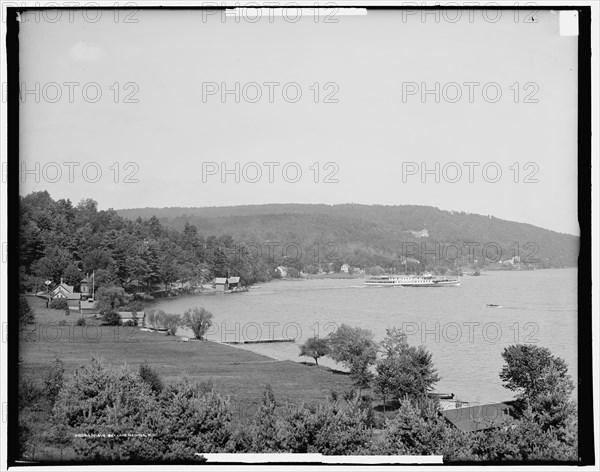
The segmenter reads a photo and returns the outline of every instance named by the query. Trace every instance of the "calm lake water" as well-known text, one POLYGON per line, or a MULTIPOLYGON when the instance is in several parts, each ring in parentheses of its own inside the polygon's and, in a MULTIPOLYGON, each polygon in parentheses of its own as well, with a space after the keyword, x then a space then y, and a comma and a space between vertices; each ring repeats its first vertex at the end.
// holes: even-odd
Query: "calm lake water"
MULTIPOLYGON (((215 325, 206 338, 217 341, 296 338, 296 343, 252 344, 240 347, 282 360, 313 361, 299 356, 298 345, 314 335, 325 336, 342 323, 371 329, 378 341, 384 337, 386 328, 397 327, 406 330, 410 344, 424 344, 433 355, 433 361, 442 379, 435 389, 440 392, 452 392, 465 401, 493 402, 511 399, 513 393, 503 388, 498 375, 503 364, 501 353, 504 347, 517 342, 535 343, 547 347, 567 361, 570 373, 575 381, 577 373, 577 269, 551 269, 546 270, 515 272, 487 272, 478 277, 462 277, 460 287, 423 288, 397 287, 363 287, 364 279, 329 279, 270 282, 252 287, 249 292, 238 294, 198 295, 160 301, 155 306, 169 313, 183 313, 188 307, 203 306, 215 314, 215 325), (502 308, 488 308, 485 304, 497 304, 502 308)), ((323 357, 319 363, 335 367, 335 362, 323 357)))

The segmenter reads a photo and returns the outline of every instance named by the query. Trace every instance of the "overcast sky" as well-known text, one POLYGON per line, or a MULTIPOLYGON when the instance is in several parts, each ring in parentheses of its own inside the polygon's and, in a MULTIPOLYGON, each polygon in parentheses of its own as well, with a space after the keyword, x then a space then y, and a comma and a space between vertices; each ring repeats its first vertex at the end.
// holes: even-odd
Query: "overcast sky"
POLYGON ((341 16, 336 23, 315 22, 309 11, 297 22, 277 16, 271 22, 266 13, 256 23, 194 11, 141 11, 124 23, 126 13, 103 12, 97 22, 85 21, 81 12, 64 13, 58 22, 51 17, 24 17, 21 26, 21 87, 35 91, 22 96, 20 159, 31 171, 39 162, 40 180, 33 174, 22 174, 21 194, 47 189, 54 198, 95 198, 101 208, 240 205, 278 202, 309 203, 417 204, 494 216, 579 235, 577 216, 577 36, 560 36, 557 12, 537 12, 536 22, 527 23, 506 10, 495 23, 493 11, 486 22, 480 11, 464 12, 457 22, 451 11, 439 19, 389 10, 368 12, 367 16, 341 16), (234 174, 222 175, 222 162, 231 170, 239 162, 239 183, 234 174), (221 97, 222 84, 233 90, 239 82, 239 104, 234 93, 221 97), (438 82, 440 93, 421 96, 422 84, 433 90, 438 82), (435 171, 437 161, 440 174, 421 175, 424 166, 435 171), (258 163, 263 175, 259 177, 250 162, 258 163), (59 164, 63 173, 58 178, 52 161, 59 164), (293 104, 298 88, 303 95, 293 104), (498 167, 503 174, 493 183, 498 167), (98 167, 103 175, 94 183, 98 167), (294 184, 298 167, 303 173, 294 184), (94 103, 97 90, 103 95, 94 103))

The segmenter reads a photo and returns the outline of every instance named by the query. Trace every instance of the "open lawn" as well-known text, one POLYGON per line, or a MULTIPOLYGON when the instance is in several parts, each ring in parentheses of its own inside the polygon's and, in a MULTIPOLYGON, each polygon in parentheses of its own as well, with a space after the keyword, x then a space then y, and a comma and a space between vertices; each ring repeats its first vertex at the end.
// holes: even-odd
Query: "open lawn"
POLYGON ((346 374, 324 367, 285 361, 279 361, 238 348, 213 342, 201 341, 182 342, 178 338, 161 333, 143 332, 136 327, 122 327, 103 326, 96 320, 90 317, 86 319, 86 326, 79 326, 75 324, 80 315, 74 313, 68 316, 61 310, 46 309, 44 300, 28 296, 29 303, 36 312, 36 323, 25 328, 20 339, 20 377, 40 381, 45 368, 57 357, 63 361, 67 375, 92 357, 98 357, 108 364, 116 366, 127 365, 135 371, 145 360, 156 370, 165 382, 173 382, 185 376, 201 381, 212 381, 219 392, 230 397, 234 411, 250 415, 256 410, 262 398, 263 391, 268 384, 272 387, 278 403, 306 403, 325 400, 332 389, 342 394, 351 388, 351 382, 346 374), (67 324, 59 326, 60 320, 65 320, 67 324))

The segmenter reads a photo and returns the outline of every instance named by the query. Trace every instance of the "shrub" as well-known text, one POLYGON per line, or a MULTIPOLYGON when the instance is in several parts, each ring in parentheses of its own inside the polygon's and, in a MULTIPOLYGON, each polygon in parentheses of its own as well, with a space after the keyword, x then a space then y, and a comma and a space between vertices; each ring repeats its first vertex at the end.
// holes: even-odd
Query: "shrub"
POLYGON ((203 307, 195 307, 187 310, 184 314, 184 324, 193 330, 196 339, 203 339, 203 337, 212 325, 213 314, 203 307))
MULTIPOLYGON (((204 384, 193 382, 188 379, 164 387, 159 394, 153 394, 148 383, 148 373, 155 372, 146 364, 141 365, 139 376, 126 369, 107 369, 97 360, 93 359, 66 381, 57 398, 53 412, 57 426, 64 426, 65 435, 72 436, 76 433, 84 437, 74 437, 73 444, 76 454, 87 460, 144 462, 155 461, 203 461, 196 452, 223 452, 231 439, 231 411, 228 401, 204 384), (85 436, 103 434, 103 438, 85 436)), ((153 379, 159 378, 151 374, 153 379)))
POLYGON ((338 454, 363 454, 368 453, 367 447, 372 437, 372 430, 368 425, 368 412, 355 405, 341 409, 336 401, 329 401, 323 404, 306 406, 287 405, 281 414, 276 414, 275 409, 276 403, 272 392, 268 387, 265 392, 262 405, 253 423, 250 427, 252 440, 251 452, 280 452, 338 454))
POLYGON ((19 298, 19 323, 22 327, 27 324, 35 322, 35 311, 31 308, 27 299, 25 296, 21 295, 19 298))
POLYGON ((156 435, 151 438, 148 445, 164 460, 197 459, 196 452, 223 452, 231 439, 231 426, 232 413, 228 400, 212 389, 207 390, 207 385, 184 378, 181 382, 167 385, 158 397, 159 407, 153 411, 153 422, 156 426, 156 435))
POLYGON ((45 392, 50 401, 54 403, 59 392, 63 386, 64 374, 65 369, 61 360, 57 358, 45 371, 43 378, 43 382, 45 387, 45 392))
POLYGON ((140 301, 138 300, 134 300, 136 301, 132 301, 129 303, 124 307, 123 306, 123 311, 130 311, 135 313, 139 313, 143 312, 144 308, 144 304, 140 301))
POLYGON ((178 328, 181 324, 181 319, 180 315, 174 314, 165 314, 162 325, 168 330, 168 335, 175 335, 178 328))
POLYGON ((146 362, 145 362, 139 366, 139 374, 141 378, 151 389, 155 393, 160 393, 163 388, 163 383, 158 373, 146 362))
POLYGON ((452 427, 439 415, 435 407, 423 408, 409 400, 403 400, 397 414, 391 419, 386 421, 383 431, 383 435, 374 452, 379 454, 408 455, 419 455, 436 454, 455 460, 471 460, 475 459, 472 454, 472 435, 452 427))
POLYGON ((32 379, 28 378, 24 378, 19 385, 19 407, 24 408, 28 406, 33 405, 38 402, 39 398, 43 393, 41 389, 34 383, 32 379))
POLYGON ((164 319, 165 314, 163 310, 153 310, 148 311, 146 315, 147 324, 152 328, 156 330, 161 327, 164 319))
POLYGON ((79 326, 84 326, 86 325, 86 321, 84 317, 80 317, 77 321, 76 324, 79 326))
POLYGON ((49 308, 53 309, 62 310, 68 310, 68 304, 66 299, 62 298, 54 298, 49 304, 49 308))
POLYGON ((135 320, 127 320, 127 321, 123 323, 123 326, 131 327, 133 326, 137 326, 137 321, 135 320))
POLYGON ((68 324, 66 320, 64 320, 64 319, 57 322, 58 326, 66 326, 68 324))
POLYGON ((154 397, 146 383, 141 381, 140 377, 127 369, 107 369, 98 359, 92 359, 66 380, 56 399, 53 410, 55 423, 67 426, 69 435, 79 434, 84 437, 74 437, 73 446, 78 457, 89 460, 126 461, 139 459, 140 454, 149 454, 144 449, 148 436, 153 432, 147 420, 156 406, 154 397), (84 436, 98 434, 106 435, 99 439, 84 436))
POLYGON ((300 346, 300 352, 299 356, 303 356, 310 357, 314 358, 316 364, 318 365, 318 358, 330 354, 331 351, 325 339, 319 339, 318 337, 314 337, 306 340, 304 344, 300 346))
POLYGON ((118 312, 114 310, 108 310, 104 315, 104 320, 108 326, 117 326, 121 324, 121 318, 118 312))
POLYGON ((566 427, 552 428, 546 429, 543 423, 537 419, 535 414, 530 410, 517 420, 513 420, 504 427, 491 429, 480 435, 473 450, 478 454, 481 460, 492 461, 512 460, 517 461, 576 461, 578 456, 577 426, 575 421, 566 427))

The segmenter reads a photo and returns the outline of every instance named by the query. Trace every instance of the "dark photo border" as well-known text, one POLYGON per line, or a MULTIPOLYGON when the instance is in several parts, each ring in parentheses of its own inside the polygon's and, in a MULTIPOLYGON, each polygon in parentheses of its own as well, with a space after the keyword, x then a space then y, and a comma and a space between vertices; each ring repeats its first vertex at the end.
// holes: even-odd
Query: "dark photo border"
MULTIPOLYGON (((579 15, 578 58, 578 116, 577 120, 578 152, 578 216, 580 228, 580 248, 578 264, 578 359, 577 364, 579 461, 566 463, 546 462, 454 462, 446 465, 579 465, 594 465, 594 412, 593 391, 592 346, 592 259, 591 166, 592 162, 591 145, 592 122, 591 103, 591 6, 554 5, 549 6, 535 6, 536 10, 544 11, 577 10, 579 15)), ((71 462, 31 463, 19 461, 19 413, 18 382, 20 369, 19 362, 19 327, 15 317, 18 312, 19 292, 19 175, 20 170, 19 161, 19 26, 18 15, 25 12, 57 9, 49 7, 40 8, 7 7, 7 42, 7 146, 8 151, 7 182, 8 263, 7 270, 8 315, 11 321, 8 325, 8 417, 7 452, 8 466, 73 465, 101 465, 87 462, 75 463, 71 462)), ((487 8, 475 7, 393 7, 358 5, 337 6, 341 8, 365 8, 369 10, 482 10, 487 8)), ((199 7, 177 6, 155 7, 135 6, 140 10, 212 10, 233 9, 228 7, 199 7)), ((275 455, 274 461, 262 465, 297 465, 308 466, 325 464, 309 463, 278 463, 275 455)), ((495 6, 491 10, 524 10, 531 11, 531 7, 495 6)), ((131 10, 132 7, 94 7, 93 10, 131 10)), ((392 464, 359 464, 365 468, 374 465, 394 466, 392 464)), ((216 465, 245 464, 241 463, 212 463, 216 465)), ((81 10, 77 8, 63 8, 65 10, 81 10)), ((245 465, 258 466, 262 464, 253 463, 245 465)))

